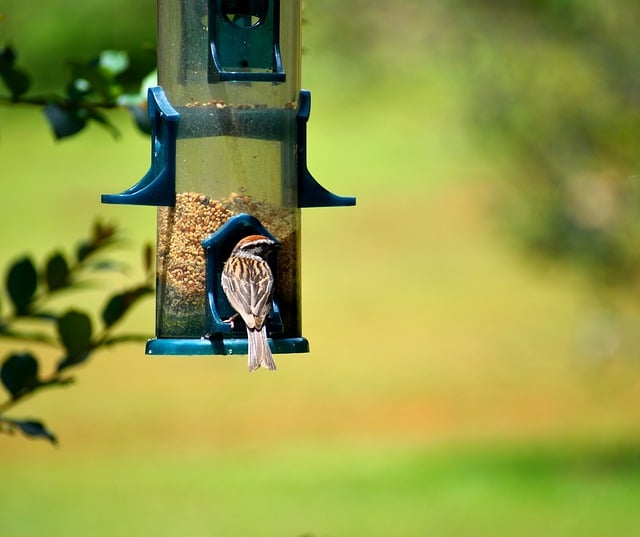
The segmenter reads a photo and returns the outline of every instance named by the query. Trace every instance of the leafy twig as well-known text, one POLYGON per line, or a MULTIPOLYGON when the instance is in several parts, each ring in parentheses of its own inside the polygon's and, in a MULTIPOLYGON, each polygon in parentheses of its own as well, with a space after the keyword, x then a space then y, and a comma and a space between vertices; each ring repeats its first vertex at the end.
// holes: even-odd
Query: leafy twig
POLYGON ((0 433, 12 433, 19 431, 28 436, 44 438, 56 442, 55 436, 38 420, 8 418, 4 414, 26 398, 45 388, 69 385, 74 378, 66 375, 66 371, 87 361, 93 353, 101 348, 126 341, 141 340, 142 336, 131 334, 113 334, 113 329, 139 300, 153 293, 152 249, 149 245, 145 247, 143 259, 143 280, 135 285, 108 297, 101 311, 99 329, 95 331, 90 315, 86 312, 73 308, 61 313, 45 311, 52 297, 59 291, 82 289, 83 278, 94 271, 117 267, 113 262, 96 263, 95 258, 118 240, 116 228, 96 221, 89 237, 81 242, 71 262, 59 250, 50 256, 39 270, 30 258, 24 257, 13 263, 7 271, 6 291, 13 307, 11 312, 0 318, 0 337, 4 337, 48 344, 60 349, 61 355, 55 371, 42 379, 37 357, 32 352, 14 352, 8 355, 0 366, 0 381, 9 394, 9 398, 0 404, 0 433), (50 331, 53 325, 55 332, 55 338, 44 331, 26 332, 15 329, 14 325, 24 319, 39 323, 50 331))
MULTIPOLYGON (((24 105, 41 107, 57 139, 61 139, 79 133, 92 121, 104 126, 115 138, 121 134, 103 111, 117 108, 129 108, 136 124, 145 133, 150 133, 150 126, 146 115, 137 109, 146 107, 146 87, 142 87, 140 93, 135 95, 125 94, 122 86, 118 80, 119 76, 130 67, 127 53, 123 51, 103 51, 98 57, 87 62, 68 62, 71 78, 67 85, 65 94, 27 95, 33 78, 26 70, 17 64, 17 55, 13 47, 5 46, 0 52, 0 79, 10 95, 0 96, 0 105, 24 105)), ((146 86, 146 81, 141 85, 146 86)))

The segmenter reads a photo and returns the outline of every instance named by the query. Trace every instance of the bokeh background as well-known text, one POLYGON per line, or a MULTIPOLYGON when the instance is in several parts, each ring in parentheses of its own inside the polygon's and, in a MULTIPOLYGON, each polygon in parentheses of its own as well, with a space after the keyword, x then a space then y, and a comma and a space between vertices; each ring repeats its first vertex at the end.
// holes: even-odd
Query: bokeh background
MULTIPOLYGON (((16 437, 1 437, 0 535, 6 536, 361 536, 632 535, 640 532, 640 459, 639 212, 640 60, 637 44, 640 4, 630 1, 568 0, 404 2, 309 0, 305 4, 303 86, 312 91, 308 165, 316 178, 334 193, 358 196, 356 208, 308 209, 303 212, 303 333, 311 342, 312 353, 277 357, 279 372, 247 374, 244 358, 145 357, 142 344, 127 344, 99 354, 78 372, 76 385, 38 395, 12 411, 16 417, 40 416, 60 436, 60 446, 16 437)), ((117 141, 97 125, 64 142, 55 142, 38 108, 0 105, 0 168, 2 192, 0 267, 27 252, 39 260, 56 247, 69 252, 97 216, 118 223, 130 239, 132 267, 142 242, 155 240, 155 209, 100 205, 100 193, 120 192, 142 176, 149 166, 149 144, 124 111, 111 114, 124 135, 117 141)), ((59 90, 67 77, 65 59, 89 59, 105 49, 125 49, 141 59, 155 45, 155 4, 151 0, 66 2, 46 0, 37 5, 11 0, 0 5, 0 41, 15 45, 21 65, 37 74, 35 91, 59 90)), ((154 304, 150 299, 130 317, 127 328, 153 334, 154 304)), ((16 348, 14 343, 0 342, 3 355, 16 348)))

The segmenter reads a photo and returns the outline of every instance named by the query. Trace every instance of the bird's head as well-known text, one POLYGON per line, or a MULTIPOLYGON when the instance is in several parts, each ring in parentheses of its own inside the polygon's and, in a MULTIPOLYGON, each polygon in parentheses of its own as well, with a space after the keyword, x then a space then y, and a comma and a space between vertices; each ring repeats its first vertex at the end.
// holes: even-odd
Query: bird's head
POLYGON ((263 235, 250 235, 240 240, 233 249, 232 255, 251 255, 266 258, 273 249, 279 246, 279 243, 263 235))

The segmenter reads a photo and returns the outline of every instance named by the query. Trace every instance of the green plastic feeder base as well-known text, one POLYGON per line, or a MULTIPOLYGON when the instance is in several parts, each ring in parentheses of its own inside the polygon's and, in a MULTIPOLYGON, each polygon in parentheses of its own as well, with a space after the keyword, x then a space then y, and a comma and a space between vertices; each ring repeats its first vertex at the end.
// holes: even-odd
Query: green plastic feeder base
MULTIPOLYGON (((201 355, 248 355, 248 340, 244 338, 223 338, 219 339, 197 338, 156 338, 148 340, 146 347, 146 355, 180 355, 184 356, 201 355)), ((309 352, 309 345, 307 340, 301 336, 297 338, 283 338, 269 339, 270 348, 274 354, 304 353, 309 352)))

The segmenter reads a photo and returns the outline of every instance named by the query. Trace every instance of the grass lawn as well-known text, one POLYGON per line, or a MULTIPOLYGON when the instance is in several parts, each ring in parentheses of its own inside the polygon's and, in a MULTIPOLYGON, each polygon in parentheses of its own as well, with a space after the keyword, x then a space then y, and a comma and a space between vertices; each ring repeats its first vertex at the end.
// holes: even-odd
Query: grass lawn
POLYGON ((513 535, 577 536, 636 535, 640 530, 640 514, 636 511, 640 495, 640 449, 637 444, 602 447, 584 446, 512 446, 508 448, 401 448, 376 445, 320 446, 316 444, 276 450, 241 449, 223 453, 151 448, 149 452, 91 451, 73 458, 49 454, 4 467, 0 519, 3 535, 13 537, 86 535, 101 536, 251 535, 322 536, 480 536, 513 535))

